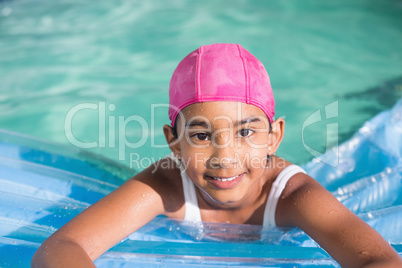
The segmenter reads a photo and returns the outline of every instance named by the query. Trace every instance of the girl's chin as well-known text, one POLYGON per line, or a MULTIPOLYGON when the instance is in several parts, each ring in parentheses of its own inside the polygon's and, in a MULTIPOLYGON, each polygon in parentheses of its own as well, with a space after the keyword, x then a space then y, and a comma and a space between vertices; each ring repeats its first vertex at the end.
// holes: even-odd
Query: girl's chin
POLYGON ((242 204, 241 199, 242 201, 242 194, 234 191, 231 193, 217 193, 214 191, 210 192, 206 192, 208 201, 206 200, 210 205, 222 208, 233 208, 237 207, 242 204))

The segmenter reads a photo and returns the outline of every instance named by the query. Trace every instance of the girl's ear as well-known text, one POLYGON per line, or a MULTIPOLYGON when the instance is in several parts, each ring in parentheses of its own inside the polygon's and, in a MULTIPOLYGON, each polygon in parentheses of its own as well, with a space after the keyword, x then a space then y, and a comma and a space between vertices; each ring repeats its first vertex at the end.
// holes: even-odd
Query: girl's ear
POLYGON ((180 147, 178 138, 176 138, 173 134, 173 129, 172 127, 168 125, 164 125, 163 127, 163 131, 165 136, 165 138, 169 146, 169 147, 175 156, 179 159, 181 159, 181 149, 180 147))
POLYGON ((269 135, 268 154, 269 155, 271 155, 275 153, 279 147, 284 135, 285 120, 282 118, 277 118, 271 125, 272 129, 269 135))

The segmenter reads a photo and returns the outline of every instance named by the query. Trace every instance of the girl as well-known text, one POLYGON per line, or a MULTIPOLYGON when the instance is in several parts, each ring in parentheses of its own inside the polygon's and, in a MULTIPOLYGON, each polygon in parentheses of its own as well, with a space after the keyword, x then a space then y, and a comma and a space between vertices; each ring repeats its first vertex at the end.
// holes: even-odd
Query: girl
POLYGON ((93 261, 111 247, 150 221, 156 216, 162 214, 180 220, 250 224, 269 226, 297 226, 316 241, 343 267, 402 267, 402 260, 389 244, 374 230, 345 207, 332 195, 299 167, 274 155, 283 138, 285 122, 282 118, 274 119, 274 99, 268 75, 260 61, 238 44, 215 44, 200 47, 184 58, 175 70, 170 83, 170 103, 169 114, 171 126, 165 125, 163 130, 172 153, 127 181, 119 188, 83 212, 47 239, 35 254, 32 263, 33 267, 94 267, 93 261))

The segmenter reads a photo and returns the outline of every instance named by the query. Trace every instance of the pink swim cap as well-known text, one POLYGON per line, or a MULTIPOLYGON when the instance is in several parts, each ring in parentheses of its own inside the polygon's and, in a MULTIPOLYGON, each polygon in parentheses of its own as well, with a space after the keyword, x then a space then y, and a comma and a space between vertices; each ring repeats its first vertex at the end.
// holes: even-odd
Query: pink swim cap
POLYGON ((169 115, 172 127, 174 126, 177 115, 184 107, 195 103, 217 101, 228 101, 241 102, 257 106, 264 111, 271 123, 275 113, 275 103, 269 77, 262 63, 249 52, 240 45, 236 44, 211 44, 213 45, 202 46, 188 55, 179 63, 172 76, 170 83, 169 98, 170 96, 169 115))

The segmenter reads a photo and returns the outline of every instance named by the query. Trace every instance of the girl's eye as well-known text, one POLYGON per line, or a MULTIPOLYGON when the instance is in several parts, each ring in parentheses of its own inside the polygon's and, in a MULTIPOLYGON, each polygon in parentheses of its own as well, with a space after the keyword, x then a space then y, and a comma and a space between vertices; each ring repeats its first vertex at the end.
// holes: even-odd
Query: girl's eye
POLYGON ((246 137, 250 136, 253 132, 252 130, 248 129, 242 129, 238 132, 238 136, 241 137, 246 137))
POLYGON ((204 141, 208 139, 208 135, 205 133, 199 133, 192 135, 197 138, 199 140, 204 141))

